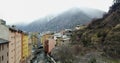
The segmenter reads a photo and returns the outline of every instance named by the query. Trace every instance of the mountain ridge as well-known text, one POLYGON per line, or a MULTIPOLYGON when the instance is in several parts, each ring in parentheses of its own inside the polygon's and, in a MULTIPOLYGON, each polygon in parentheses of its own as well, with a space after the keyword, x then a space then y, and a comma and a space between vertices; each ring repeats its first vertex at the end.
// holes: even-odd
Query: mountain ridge
MULTIPOLYGON (((95 12, 96 11, 96 13, 94 13, 92 15, 94 15, 94 17, 93 16, 91 17, 91 15, 87 14, 87 11, 85 12, 82 10, 78 8, 72 8, 56 16, 52 17, 48 20, 46 19, 46 17, 41 19, 39 19, 25 26, 22 26, 22 25, 21 26, 17 26, 19 28, 23 30, 30 32, 31 30, 32 32, 44 32, 44 31, 59 31, 59 30, 66 29, 66 28, 74 28, 76 25, 83 25, 83 24, 86 24, 89 23, 93 18, 98 18, 98 16, 99 16, 100 19, 101 17, 105 12, 103 12, 101 11, 101 13, 99 13, 100 11, 98 12, 98 10, 95 9, 95 10, 94 9, 91 9, 91 11, 95 12), (97 11, 99 15, 97 15, 97 11), (95 16, 94 14, 96 14, 95 16), (66 24, 68 24, 67 26, 66 24), (97 15, 97 17, 96 16, 97 15), (93 11, 94 10, 94 11, 93 11)), ((88 13, 90 9, 88 10, 88 13)))

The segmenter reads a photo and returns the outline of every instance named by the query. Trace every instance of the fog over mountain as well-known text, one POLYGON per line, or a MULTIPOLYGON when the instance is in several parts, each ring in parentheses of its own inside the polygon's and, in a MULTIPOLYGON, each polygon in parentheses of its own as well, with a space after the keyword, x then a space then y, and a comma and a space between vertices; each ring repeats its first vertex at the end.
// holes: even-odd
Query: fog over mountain
POLYGON ((58 15, 54 16, 47 16, 47 17, 36 20, 31 23, 26 25, 22 25, 21 23, 21 25, 17 25, 17 27, 25 31, 39 32, 50 31, 60 31, 58 30, 73 28, 77 25, 81 25, 89 23, 93 18, 101 18, 105 12, 95 9, 86 8, 84 9, 80 8, 82 9, 78 8, 73 8, 69 9, 69 10, 62 13, 58 15))

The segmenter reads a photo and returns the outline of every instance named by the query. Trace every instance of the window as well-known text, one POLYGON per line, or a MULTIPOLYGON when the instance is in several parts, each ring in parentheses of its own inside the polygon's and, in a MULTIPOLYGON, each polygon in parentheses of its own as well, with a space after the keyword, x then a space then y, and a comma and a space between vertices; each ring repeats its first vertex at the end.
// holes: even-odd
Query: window
POLYGON ((13 59, 13 57, 10 58, 13 59))
POLYGON ((9 48, 9 44, 7 44, 7 48, 9 48))
POLYGON ((2 50, 4 50, 4 45, 2 45, 2 50))
POLYGON ((9 63, 8 60, 7 63, 9 63))
POLYGON ((7 55, 8 57, 8 53, 7 51, 7 55))
POLYGON ((2 55, 2 60, 3 62, 4 58, 2 55))
POLYGON ((0 58, 0 63, 1 63, 1 56, 0 58))

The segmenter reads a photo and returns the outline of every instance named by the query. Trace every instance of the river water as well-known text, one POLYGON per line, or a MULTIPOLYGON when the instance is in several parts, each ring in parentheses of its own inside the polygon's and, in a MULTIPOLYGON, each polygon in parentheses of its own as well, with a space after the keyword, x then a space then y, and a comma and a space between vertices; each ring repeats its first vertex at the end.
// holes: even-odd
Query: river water
POLYGON ((44 51, 45 50, 41 49, 40 49, 38 54, 37 52, 37 54, 33 60, 32 59, 32 63, 52 63, 44 52, 44 51))

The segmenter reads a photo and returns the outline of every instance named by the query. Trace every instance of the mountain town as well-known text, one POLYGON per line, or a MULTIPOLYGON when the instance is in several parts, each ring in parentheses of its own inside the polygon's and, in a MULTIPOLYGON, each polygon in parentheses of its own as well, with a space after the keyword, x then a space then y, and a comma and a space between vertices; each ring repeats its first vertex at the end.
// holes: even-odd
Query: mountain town
POLYGON ((41 19, 45 22, 42 22, 38 23, 38 21, 32 23, 26 26, 22 25, 7 25, 7 21, 0 19, 0 63, 120 63, 120 0, 114 0, 113 3, 109 9, 108 13, 100 11, 91 9, 93 13, 94 12, 96 11, 96 13, 98 15, 89 14, 82 11, 80 11, 76 8, 74 8, 71 12, 71 10, 60 15, 56 17, 49 17, 49 19, 41 19))

